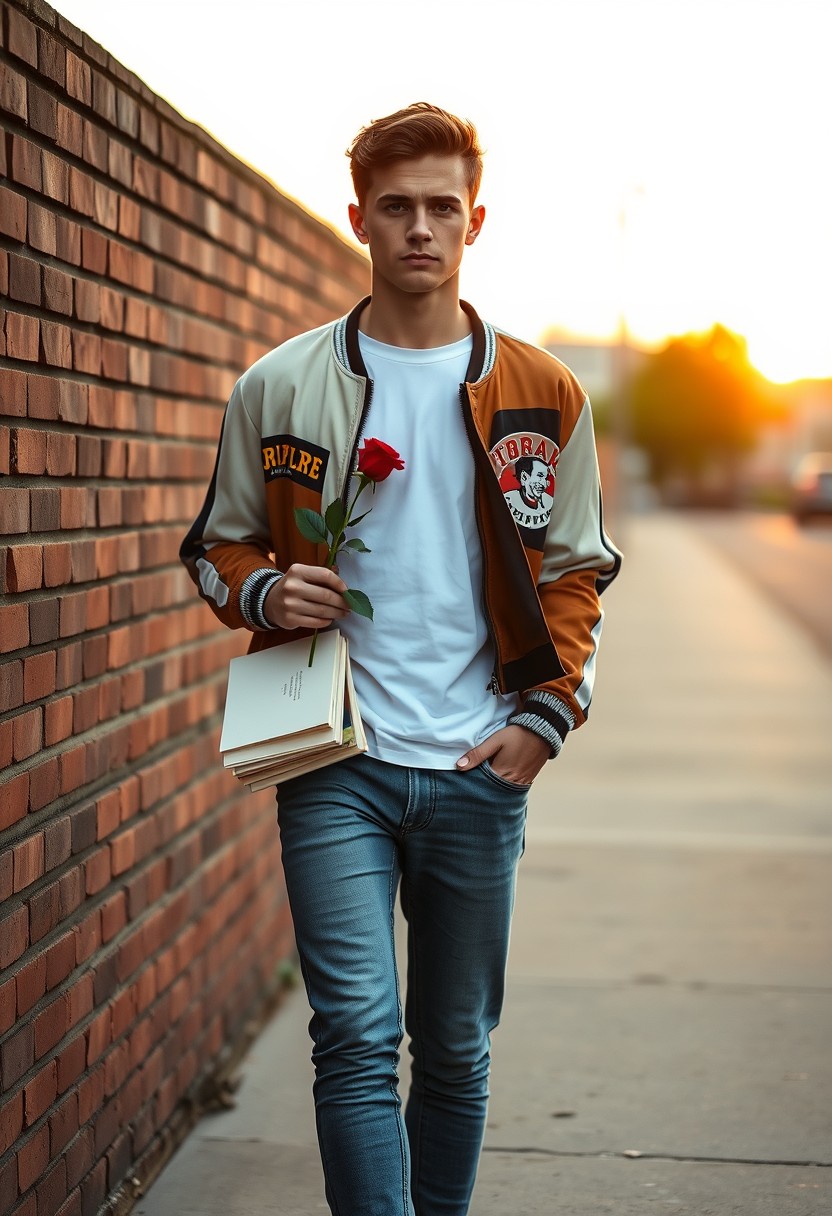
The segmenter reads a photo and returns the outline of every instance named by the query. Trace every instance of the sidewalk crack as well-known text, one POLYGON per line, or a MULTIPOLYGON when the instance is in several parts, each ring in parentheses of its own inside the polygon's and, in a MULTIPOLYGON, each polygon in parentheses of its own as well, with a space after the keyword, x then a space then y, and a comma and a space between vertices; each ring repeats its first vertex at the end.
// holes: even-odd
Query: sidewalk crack
POLYGON ((742 1164, 749 1165, 805 1167, 810 1168, 832 1168, 832 1161, 729 1157, 651 1152, 604 1150, 591 1151, 550 1149, 531 1146, 512 1146, 484 1145, 483 1152, 519 1155, 534 1155, 562 1158, 646 1160, 660 1160, 728 1165, 742 1164))

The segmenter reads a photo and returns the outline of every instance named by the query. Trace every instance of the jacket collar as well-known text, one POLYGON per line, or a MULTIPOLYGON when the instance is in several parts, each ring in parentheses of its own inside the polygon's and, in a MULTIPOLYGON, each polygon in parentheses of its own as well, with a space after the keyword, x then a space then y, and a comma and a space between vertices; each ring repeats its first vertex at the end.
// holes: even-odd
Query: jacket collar
MULTIPOLYGON (((459 303, 470 319, 473 337, 473 346, 465 379, 467 383, 476 383, 492 370, 496 354, 496 336, 492 325, 482 321, 472 306, 463 300, 459 303)), ((348 370, 367 379, 368 373, 361 355, 358 336, 360 316, 372 297, 367 296, 360 301, 347 316, 336 322, 334 338, 336 354, 339 360, 348 370)))

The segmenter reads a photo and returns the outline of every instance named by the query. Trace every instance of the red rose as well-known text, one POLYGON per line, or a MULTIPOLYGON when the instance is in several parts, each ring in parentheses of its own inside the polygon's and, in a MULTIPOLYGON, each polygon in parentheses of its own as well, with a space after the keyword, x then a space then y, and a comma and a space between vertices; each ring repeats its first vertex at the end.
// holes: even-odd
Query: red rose
POLYGON ((362 447, 358 453, 358 471, 368 479, 377 483, 386 479, 393 470, 403 470, 405 465, 398 452, 387 444, 376 438, 365 439, 362 447))

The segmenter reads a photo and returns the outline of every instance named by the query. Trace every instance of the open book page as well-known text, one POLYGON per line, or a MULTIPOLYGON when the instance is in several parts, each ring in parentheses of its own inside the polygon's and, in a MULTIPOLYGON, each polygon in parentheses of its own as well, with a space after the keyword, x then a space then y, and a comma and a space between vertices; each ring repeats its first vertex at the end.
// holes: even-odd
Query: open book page
MULTIPOLYGON (((253 749, 280 739, 298 738, 308 731, 332 731, 337 722, 340 731, 340 708, 343 696, 345 661, 345 641, 336 629, 320 633, 313 666, 308 666, 310 639, 305 638, 233 659, 230 664, 228 686, 220 749, 224 753, 253 749)), ((250 752, 245 759, 253 758, 250 752)))
POLYGON ((330 744, 320 749, 313 749, 296 753, 294 757, 286 755, 273 766, 265 762, 256 775, 237 773, 252 791, 258 791, 366 751, 368 747, 353 683, 351 669, 347 655, 345 676, 343 718, 343 736, 340 745, 330 744))

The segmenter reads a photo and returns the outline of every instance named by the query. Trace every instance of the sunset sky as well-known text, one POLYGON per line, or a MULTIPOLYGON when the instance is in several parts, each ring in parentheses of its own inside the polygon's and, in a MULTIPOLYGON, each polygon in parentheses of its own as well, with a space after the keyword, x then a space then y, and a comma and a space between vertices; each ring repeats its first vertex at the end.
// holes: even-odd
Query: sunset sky
POLYGON ((495 324, 533 340, 554 326, 591 337, 613 335, 623 310, 631 334, 647 342, 721 322, 747 337, 752 360, 773 380, 832 375, 832 76, 832 5, 826 0, 506 0, 420 0, 408 6, 385 0, 57 0, 56 7, 179 109, 317 214, 346 233, 351 187, 344 151, 359 126, 414 100, 430 100, 474 120, 488 153, 480 200, 488 209, 485 231, 463 267, 463 293, 495 324))

